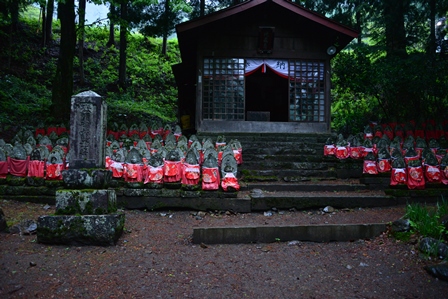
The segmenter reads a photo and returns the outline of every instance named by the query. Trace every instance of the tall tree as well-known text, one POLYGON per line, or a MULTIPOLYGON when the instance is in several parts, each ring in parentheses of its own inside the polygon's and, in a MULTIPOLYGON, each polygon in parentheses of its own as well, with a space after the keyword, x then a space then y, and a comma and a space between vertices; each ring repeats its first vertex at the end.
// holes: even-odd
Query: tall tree
POLYGON ((47 10, 46 15, 44 33, 43 31, 44 39, 44 45, 48 45, 52 40, 53 31, 52 30, 53 23, 54 5, 54 0, 47 0, 47 10))
POLYGON ((86 0, 79 0, 78 15, 79 24, 78 31, 78 47, 79 69, 79 82, 81 86, 84 85, 85 81, 84 66, 84 56, 83 54, 84 50, 85 32, 85 24, 86 4, 86 0))
POLYGON ((61 29, 60 52, 55 76, 53 81, 52 98, 52 114, 56 121, 66 123, 70 118, 70 103, 73 90, 73 61, 75 54, 76 41, 75 10, 74 0, 61 0, 58 4, 58 17, 61 23, 61 29))
POLYGON ((126 88, 126 58, 127 39, 128 23, 127 18, 128 20, 128 4, 127 0, 122 0, 120 8, 120 14, 121 18, 120 23, 120 45, 119 68, 119 86, 124 89, 126 88))
POLYGON ((389 1, 391 0, 383 0, 383 14, 385 26, 386 51, 388 56, 407 56, 406 46, 405 15, 409 8, 409 1, 405 0, 389 1))
POLYGON ((108 47, 115 45, 115 24, 117 20, 117 12, 116 8, 115 3, 111 1, 110 3, 108 16, 109 22, 109 38, 107 44, 108 47))

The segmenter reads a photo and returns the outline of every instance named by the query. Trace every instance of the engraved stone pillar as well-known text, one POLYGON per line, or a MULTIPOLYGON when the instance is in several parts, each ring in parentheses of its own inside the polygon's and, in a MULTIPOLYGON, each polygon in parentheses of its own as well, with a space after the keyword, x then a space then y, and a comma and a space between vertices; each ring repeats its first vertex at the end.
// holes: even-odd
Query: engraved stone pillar
POLYGON ((107 121, 106 117, 107 113, 107 105, 101 96, 92 91, 87 91, 78 94, 72 97, 71 102, 70 133, 70 145, 71 153, 69 166, 71 169, 90 168, 103 168, 105 161, 105 144, 107 121))

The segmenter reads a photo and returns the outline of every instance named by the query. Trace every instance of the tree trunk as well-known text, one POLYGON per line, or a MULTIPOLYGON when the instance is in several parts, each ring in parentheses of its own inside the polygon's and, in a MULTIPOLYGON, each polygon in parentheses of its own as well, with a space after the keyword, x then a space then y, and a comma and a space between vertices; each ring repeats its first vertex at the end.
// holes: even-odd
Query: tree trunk
POLYGON ((10 5, 11 22, 13 31, 15 31, 18 29, 19 19, 19 1, 12 1, 10 5))
POLYGON ((46 20, 46 7, 45 5, 41 5, 42 17, 42 28, 41 26, 42 34, 42 43, 44 47, 46 44, 46 20))
POLYGON ((74 0, 66 0, 63 2, 59 2, 58 9, 58 17, 61 23, 61 32, 60 51, 56 73, 53 81, 52 100, 52 114, 56 122, 61 122, 67 124, 70 118, 70 104, 73 91, 73 60, 75 53, 76 40, 75 21, 75 11, 74 0))
POLYGON ((47 11, 45 25, 45 35, 44 33, 45 38, 44 42, 46 46, 47 45, 52 41, 52 26, 53 22, 54 6, 54 0, 48 0, 47 5, 47 11))
POLYGON ((200 0, 200 15, 201 17, 204 16, 205 12, 205 0, 200 0))
POLYGON ((383 0, 384 10, 385 26, 386 48, 387 56, 407 56, 406 47, 406 35, 404 23, 404 16, 407 11, 408 1, 406 0, 397 0, 393 1, 387 0, 383 0))
POLYGON ((169 15, 169 11, 170 9, 169 4, 169 0, 165 0, 164 20, 164 30, 162 40, 162 55, 166 56, 167 52, 167 47, 168 29, 168 25, 169 19, 168 21, 169 15))
POLYGON ((121 4, 121 11, 120 34, 120 48, 119 71, 119 86, 124 89, 126 88, 126 59, 127 37, 127 3, 128 2, 124 1, 121 4))
POLYGON ((109 39, 106 45, 108 46, 106 47, 110 47, 113 45, 115 45, 115 32, 114 28, 115 22, 115 16, 116 12, 115 5, 112 3, 110 3, 110 7, 109 18, 109 39))
POLYGON ((81 86, 83 86, 85 82, 84 69, 84 64, 83 52, 84 48, 85 32, 85 18, 86 4, 86 0, 79 0, 79 14, 78 12, 79 20, 79 31, 80 29, 78 41, 79 69, 79 82, 81 86))
POLYGON ((436 22, 435 18, 436 12, 436 0, 431 0, 429 1, 430 7, 430 34, 428 50, 430 56, 434 56, 435 55, 436 47, 436 41, 435 30, 436 22))

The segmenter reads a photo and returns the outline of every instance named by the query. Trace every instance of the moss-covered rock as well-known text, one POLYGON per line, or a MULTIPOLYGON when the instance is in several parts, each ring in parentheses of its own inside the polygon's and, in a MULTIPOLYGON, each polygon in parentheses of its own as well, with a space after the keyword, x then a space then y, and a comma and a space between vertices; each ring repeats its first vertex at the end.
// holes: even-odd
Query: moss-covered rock
POLYGON ((73 215, 77 214, 86 215, 98 215, 117 212, 117 201, 115 191, 107 189, 99 190, 83 189, 85 190, 74 190, 64 189, 56 192, 56 214, 61 215, 73 215))
POLYGON ((110 246, 115 244, 120 237, 123 231, 125 222, 125 216, 122 212, 117 214, 69 216, 64 215, 60 216, 42 216, 38 218, 37 229, 37 240, 39 243, 54 244, 79 245, 89 245, 110 246))

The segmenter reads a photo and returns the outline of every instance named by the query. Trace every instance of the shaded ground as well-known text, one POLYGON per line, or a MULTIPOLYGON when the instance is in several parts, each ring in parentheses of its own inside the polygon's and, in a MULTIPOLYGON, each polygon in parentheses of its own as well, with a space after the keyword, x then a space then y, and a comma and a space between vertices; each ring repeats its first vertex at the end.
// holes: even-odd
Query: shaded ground
MULTIPOLYGON (((372 240, 359 240, 352 242, 313 243, 309 242, 282 242, 265 244, 211 245, 197 245, 190 243, 193 227, 233 225, 290 225, 297 224, 390 222, 404 215, 404 207, 371 209, 338 210, 333 214, 323 214, 318 210, 302 211, 277 211, 271 216, 266 216, 262 213, 239 214, 223 213, 200 213, 185 211, 126 211, 126 231, 115 246, 109 247, 84 246, 74 247, 38 244, 34 235, 0 233, 0 298, 7 298, 446 298, 448 291, 448 282, 438 280, 427 274, 423 267, 434 262, 419 255, 415 244, 398 241, 384 234, 372 240)), ((0 204, 10 223, 53 213, 55 207, 45 210, 43 204, 29 204, 1 200, 0 204)))

